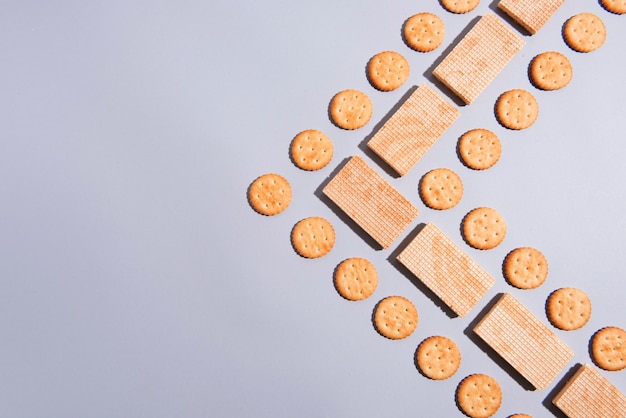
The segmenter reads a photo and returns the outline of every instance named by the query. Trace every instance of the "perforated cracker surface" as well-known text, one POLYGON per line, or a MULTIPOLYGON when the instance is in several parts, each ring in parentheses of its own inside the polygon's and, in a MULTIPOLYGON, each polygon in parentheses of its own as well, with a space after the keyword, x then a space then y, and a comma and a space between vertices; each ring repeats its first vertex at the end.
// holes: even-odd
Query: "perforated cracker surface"
POLYGON ((536 34, 539 30, 562 4, 565 0, 502 0, 498 3, 498 7, 506 13, 531 34, 536 34))

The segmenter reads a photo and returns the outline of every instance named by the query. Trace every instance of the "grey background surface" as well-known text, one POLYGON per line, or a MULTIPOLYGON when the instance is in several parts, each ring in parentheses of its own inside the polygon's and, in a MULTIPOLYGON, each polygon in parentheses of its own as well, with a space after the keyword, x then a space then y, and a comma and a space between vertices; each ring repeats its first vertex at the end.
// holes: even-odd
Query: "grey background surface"
MULTIPOLYGON (((391 179, 377 163, 367 160, 422 211, 418 218, 389 250, 375 251, 313 193, 339 163, 352 155, 363 155, 364 138, 412 85, 432 82, 428 69, 478 17, 497 8, 485 0, 469 15, 450 15, 435 1, 196 1, 39 1, 3 2, 0 14, 0 115, 0 196, 0 417, 278 417, 463 416, 454 403, 454 389, 463 376, 478 372, 493 375, 503 387, 504 400, 498 416, 522 412, 538 417, 554 415, 547 406, 551 390, 527 391, 464 332, 483 307, 500 292, 511 292, 545 322, 544 303, 552 289, 573 285, 587 292, 593 303, 593 317, 582 330, 556 333, 575 350, 575 358, 554 383, 553 388, 575 363, 589 363, 588 342, 594 331, 609 324, 626 328, 624 253, 626 247, 625 118, 626 17, 609 14, 596 1, 568 0, 536 36, 525 36, 527 44, 473 105, 461 107, 462 116, 405 178, 391 179), (496 285, 466 318, 449 318, 388 260, 412 229, 432 221, 496 278, 496 285), (428 380, 415 369, 412 357, 420 340, 435 333, 452 337, 462 349, 463 361, 457 374, 442 383, 428 380), (388 341, 376 333, 370 321, 375 302, 392 293, 409 297, 417 307, 421 318, 415 334, 402 341, 388 341), (541 248, 551 265, 547 282, 538 289, 523 292, 506 284, 500 272, 505 253, 521 245, 541 248), (483 252, 466 247, 458 233, 462 216, 476 206, 492 206, 504 215, 509 231, 501 247, 483 252), (373 297, 355 304, 339 297, 332 284, 332 271, 341 260, 357 255, 374 261, 381 278, 373 297), (465 194, 459 206, 440 213, 424 207, 417 194, 417 184, 424 172, 441 165, 455 170, 464 180, 465 194), (327 217, 335 226, 338 241, 330 254, 314 261, 298 257, 291 247, 288 233, 299 219, 313 215, 327 217), (504 144, 500 163, 485 172, 472 172, 460 163, 454 150, 459 135, 476 126, 494 130, 504 144), (269 172, 284 174, 293 187, 293 203, 277 217, 261 217, 248 206, 245 189, 259 175, 269 172), (533 127, 516 133, 498 126, 492 111, 498 94, 513 87, 533 91, 540 105, 540 116, 533 127), (335 157, 329 166, 318 172, 302 172, 290 162, 287 149, 294 134, 311 127, 325 132, 334 140, 335 157), (326 111, 330 98, 345 87, 365 91, 375 104, 372 122, 358 131, 343 131, 330 124, 326 111), (527 66, 534 55, 547 50, 563 51, 574 65, 574 78, 567 88, 554 92, 537 91, 528 81, 527 66), (412 70, 408 83, 395 92, 374 91, 365 78, 365 64, 372 55, 389 48, 407 56, 412 70), (406 48, 399 33, 404 19, 423 10, 441 15, 447 27, 443 47, 423 55, 406 48), (559 34, 567 17, 588 10, 603 18, 609 35, 602 48, 586 55, 572 52, 559 34)), ((626 371, 602 374, 626 394, 626 371)))

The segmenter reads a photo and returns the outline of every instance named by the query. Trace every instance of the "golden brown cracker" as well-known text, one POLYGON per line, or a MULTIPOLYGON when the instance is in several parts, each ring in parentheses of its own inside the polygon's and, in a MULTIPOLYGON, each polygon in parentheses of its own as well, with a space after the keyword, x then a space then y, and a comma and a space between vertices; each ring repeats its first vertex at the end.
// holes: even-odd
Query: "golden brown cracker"
POLYGON ((378 282, 378 274, 376 268, 369 260, 362 258, 355 257, 349 258, 340 263, 337 267, 334 274, 334 284, 336 289, 341 296, 348 300, 355 301, 363 300, 371 296, 377 288, 378 282))
POLYGON ((348 130, 353 130, 358 129, 366 125, 369 121, 373 112, 373 107, 370 98, 363 92, 353 89, 347 89, 337 93, 331 100, 329 107, 329 113, 331 120, 337 127, 348 130))
POLYGON ((327 165, 331 160, 333 156, 333 152, 334 148, 331 139, 321 131, 313 129, 309 129, 298 133, 291 142, 290 153, 292 160, 298 167, 304 170, 311 171, 319 170, 327 165))
POLYGON ((507 282, 513 286, 522 289, 533 289, 542 285, 546 280, 548 273, 548 265, 547 260, 543 254, 538 249, 530 247, 521 247, 515 249, 508 253, 503 262, 503 275, 507 282))
POLYGON ((606 37, 606 28, 601 18, 592 13, 585 12, 573 16, 567 20, 563 27, 563 38, 565 42, 572 50, 583 53, 591 52, 601 47, 605 41, 606 37))
POLYGON ((501 156, 502 150, 501 142, 496 134, 489 130, 479 128, 468 131, 461 136, 458 142, 457 147, 458 153, 463 163, 468 167, 477 170, 484 170, 490 168, 498 162, 501 156))
POLYGON ((403 339, 411 335, 417 327, 418 321, 418 314, 417 310, 411 301, 401 296, 389 296, 380 301, 375 308, 374 317, 374 324, 378 332, 384 337, 395 340, 403 339))
POLYGON ((534 57, 529 66, 529 73, 530 81, 538 88, 544 90, 555 90, 563 88, 571 81, 573 74, 573 68, 568 58, 562 53, 554 51, 547 51, 534 57))
POLYGON ((292 197, 292 192, 290 184, 283 176, 273 173, 269 173, 258 177, 250 186, 248 190, 248 200, 253 209, 262 215, 271 216, 276 215, 284 211, 290 204, 292 197))
POLYGON ((601 5, 608 11, 612 13, 621 15, 626 13, 626 0, 600 0, 601 5))
POLYGON ((458 14, 462 14, 467 13, 475 9, 479 5, 480 0, 440 0, 441 5, 447 10, 452 13, 458 14))
POLYGON ((626 368, 626 331, 616 326, 611 326, 600 329, 593 336, 590 345, 593 362, 603 369, 609 371, 618 371, 626 368))
POLYGON ((458 385, 456 391, 456 400, 457 404, 463 413, 472 418, 485 418, 493 416, 501 406, 502 400, 502 392, 498 383, 493 377, 483 374, 472 374, 463 379, 458 385))
POLYGON ((562 4, 565 0, 501 0, 498 4, 498 8, 502 10, 530 33, 531 35, 537 33, 562 4))
POLYGON ((494 248, 500 244, 504 239, 506 234, 506 224, 503 217, 495 209, 487 207, 482 207, 471 210, 463 219, 462 226, 463 237, 468 244, 474 248, 482 250, 486 250, 494 248))
POLYGON ((457 205, 460 201, 463 195, 463 184, 461 179, 453 170, 446 168, 439 168, 430 171, 423 176, 419 185, 419 193, 421 198, 425 205, 433 209, 442 210, 449 209, 457 205))
POLYGON ((371 85, 378 90, 383 91, 391 91, 396 89, 403 85, 409 77, 410 71, 410 65, 404 56, 397 52, 393 51, 384 51, 377 54, 370 59, 367 65, 367 77, 371 85))
POLYGON ((461 353, 456 343, 450 338, 443 336, 431 336, 422 341, 417 348, 415 356, 416 363, 420 371, 427 377, 434 380, 443 380, 447 379, 455 374, 459 367, 461 362, 461 353))
POLYGON ((522 89, 512 89, 501 94, 498 98, 495 105, 495 112, 498 122, 503 126, 509 129, 516 130, 522 130, 528 128, 534 124, 539 114, 539 108, 538 103, 534 96, 529 91, 522 89))
POLYGON ((414 15, 407 19, 404 24, 402 30, 403 38, 408 47, 419 52, 429 52, 434 50, 440 46, 445 37, 445 25, 442 19, 438 16, 432 13, 426 12, 422 12, 414 15))
POLYGON ((575 288, 560 288, 551 293, 546 302, 546 312, 548 319, 552 325, 561 330, 576 330, 582 328, 590 319, 592 308, 590 300, 586 293, 579 289, 575 288))
POLYGON ((332 224, 327 220, 321 217, 310 217, 301 220, 296 224, 292 230, 291 237, 292 244, 296 252, 303 257, 308 258, 319 258, 331 251, 335 243, 335 233, 332 224))

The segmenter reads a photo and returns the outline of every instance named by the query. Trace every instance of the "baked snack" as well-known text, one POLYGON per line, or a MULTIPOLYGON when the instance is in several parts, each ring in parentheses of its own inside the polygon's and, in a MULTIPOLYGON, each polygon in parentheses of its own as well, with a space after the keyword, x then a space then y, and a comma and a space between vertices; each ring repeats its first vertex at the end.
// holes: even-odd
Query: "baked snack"
POLYGON ((480 0, 440 0, 441 5, 447 10, 452 13, 458 14, 462 14, 467 13, 475 9, 478 5, 480 0))
POLYGON ((298 133, 293 139, 290 146, 290 155, 293 162, 300 168, 304 170, 313 171, 318 170, 326 166, 332 159, 334 147, 332 142, 329 137, 319 130, 310 129, 298 133))
POLYGON ((248 201, 253 209, 262 215, 271 216, 281 213, 289 206, 292 198, 292 191, 289 183, 283 176, 273 173, 269 173, 258 177, 250 186, 248 190, 248 201))
POLYGON ((391 91, 396 89, 403 85, 409 77, 410 71, 410 67, 408 62, 400 53, 393 51, 384 51, 377 54, 370 59, 367 65, 367 77, 371 85, 378 90, 383 91, 391 91))
POLYGON ((418 321, 418 314, 417 310, 411 301, 401 296, 390 296, 383 299, 377 304, 374 314, 374 324, 378 332, 384 337, 395 340, 403 339, 411 335, 417 327, 418 321))
POLYGON ((472 418, 485 418, 493 416, 501 406, 502 400, 502 392, 498 383, 493 377, 483 374, 472 374, 463 379, 456 388, 456 400, 457 404, 463 413, 472 418))
POLYGON ((441 18, 432 13, 426 12, 422 12, 414 15, 407 19, 404 24, 402 29, 403 39, 410 48, 419 52, 429 52, 434 50, 440 46, 444 39, 445 35, 445 25, 441 18))
POLYGON ((500 244, 504 239, 506 234, 506 224, 503 217, 494 209, 487 207, 481 207, 472 210, 463 218, 462 227, 463 238, 471 247, 482 250, 486 250, 494 248, 500 244))
POLYGON ((429 171, 421 179, 419 185, 419 193, 421 198, 425 205, 433 209, 442 210, 448 209, 457 205, 460 201, 463 195, 463 184, 459 176, 453 171, 447 168, 440 168, 429 171))
POLYGON ((533 289, 542 285, 546 280, 548 273, 548 264, 544 255, 537 249, 530 247, 521 247, 515 249, 508 253, 503 262, 503 275, 507 282, 513 286, 522 289, 533 289))
POLYGON ((337 267, 334 274, 334 284, 336 289, 341 296, 348 300, 355 301, 363 300, 371 296, 377 288, 378 282, 378 274, 374 265, 367 259, 355 257, 356 258, 349 258, 340 263, 337 267))
POLYGON ((626 368, 626 331, 616 326, 610 326, 601 329, 594 334, 591 340, 590 349, 594 363, 603 369, 609 371, 617 371, 626 368))
POLYGON ((442 380, 447 379, 456 373, 461 363, 461 353, 455 342, 450 338, 443 336, 431 336, 422 341, 419 345, 416 351, 415 356, 416 363, 420 371, 427 377, 434 380, 442 380))
POLYGON ((530 127, 537 119, 539 112, 538 104, 534 96, 526 90, 520 89, 515 89, 504 92, 500 95, 496 102, 495 109, 496 118, 501 125, 509 129, 516 130, 521 130, 530 127))
POLYGON ((329 107, 329 113, 331 120, 337 127, 348 130, 353 130, 358 129, 366 125, 369 121, 373 112, 373 107, 370 98, 364 93, 360 91, 352 89, 348 89, 339 92, 332 98, 329 107))
POLYGON ((497 7, 503 11, 512 18, 532 35, 538 32, 539 30, 556 11, 565 0, 500 0, 497 7))
POLYGON ((498 162, 501 156, 502 148, 501 143, 496 134, 489 130, 479 128, 468 131, 461 136, 457 145, 457 152, 463 163, 468 167, 477 170, 484 170, 490 168, 498 162))
POLYGON ((291 242, 296 252, 303 257, 308 258, 319 258, 331 251, 335 243, 335 233, 332 224, 327 220, 321 217, 311 217, 300 220, 294 227, 291 234, 291 242))
POLYGON ((608 11, 615 14, 626 14, 626 0, 600 0, 601 5, 608 11))
POLYGON ((551 293, 546 302, 546 312, 548 319, 552 325, 561 330, 576 330, 581 328, 587 323, 590 318, 592 309, 590 301, 588 297, 582 290, 575 288, 560 288, 551 293))
POLYGON ((591 52, 601 47, 605 41, 606 37, 606 28, 603 22, 599 17, 592 13, 580 13, 567 20, 563 27, 563 37, 565 42, 572 50, 583 53, 591 52))
POLYGON ((547 51, 534 57, 529 66, 529 77, 534 86, 543 90, 555 90, 563 88, 571 81, 573 74, 573 68, 568 58, 562 53, 554 51, 547 51))

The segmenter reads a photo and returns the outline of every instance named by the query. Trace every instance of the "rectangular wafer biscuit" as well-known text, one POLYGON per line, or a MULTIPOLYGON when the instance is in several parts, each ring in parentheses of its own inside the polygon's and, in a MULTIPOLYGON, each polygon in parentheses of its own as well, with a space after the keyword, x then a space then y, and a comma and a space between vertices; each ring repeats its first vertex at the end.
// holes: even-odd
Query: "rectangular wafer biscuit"
POLYGON ((411 169, 459 116, 460 111, 430 86, 422 84, 405 100, 397 110, 372 137, 367 146, 379 156, 400 175, 406 175, 411 169))
POLYGON ((531 34, 536 34, 539 30, 562 4, 565 0, 502 0, 498 3, 498 7, 512 18, 523 27, 531 34))
POLYGON ((546 389, 572 358, 574 353, 554 332, 545 325, 511 294, 504 294, 474 328, 474 332, 537 389, 546 389))
POLYGON ((457 314, 462 317, 469 312, 494 284, 495 280, 472 259, 465 253, 437 227, 433 223, 428 223, 397 257, 398 261, 414 274, 418 278, 450 308, 457 314))
POLYGON ((492 13, 487 13, 479 20, 433 71, 433 75, 449 88, 467 104, 471 104, 484 90, 521 49, 526 42, 513 29, 492 13))
POLYGON ((323 189, 323 193, 327 196, 379 244, 384 248, 388 248, 417 216, 419 212, 417 208, 372 168, 360 157, 354 156, 347 163, 330 181, 323 189))
POLYGON ((622 393, 601 374, 590 365, 582 365, 553 399, 552 402, 563 412, 570 418, 606 417, 619 418, 626 418, 626 396, 622 393))

